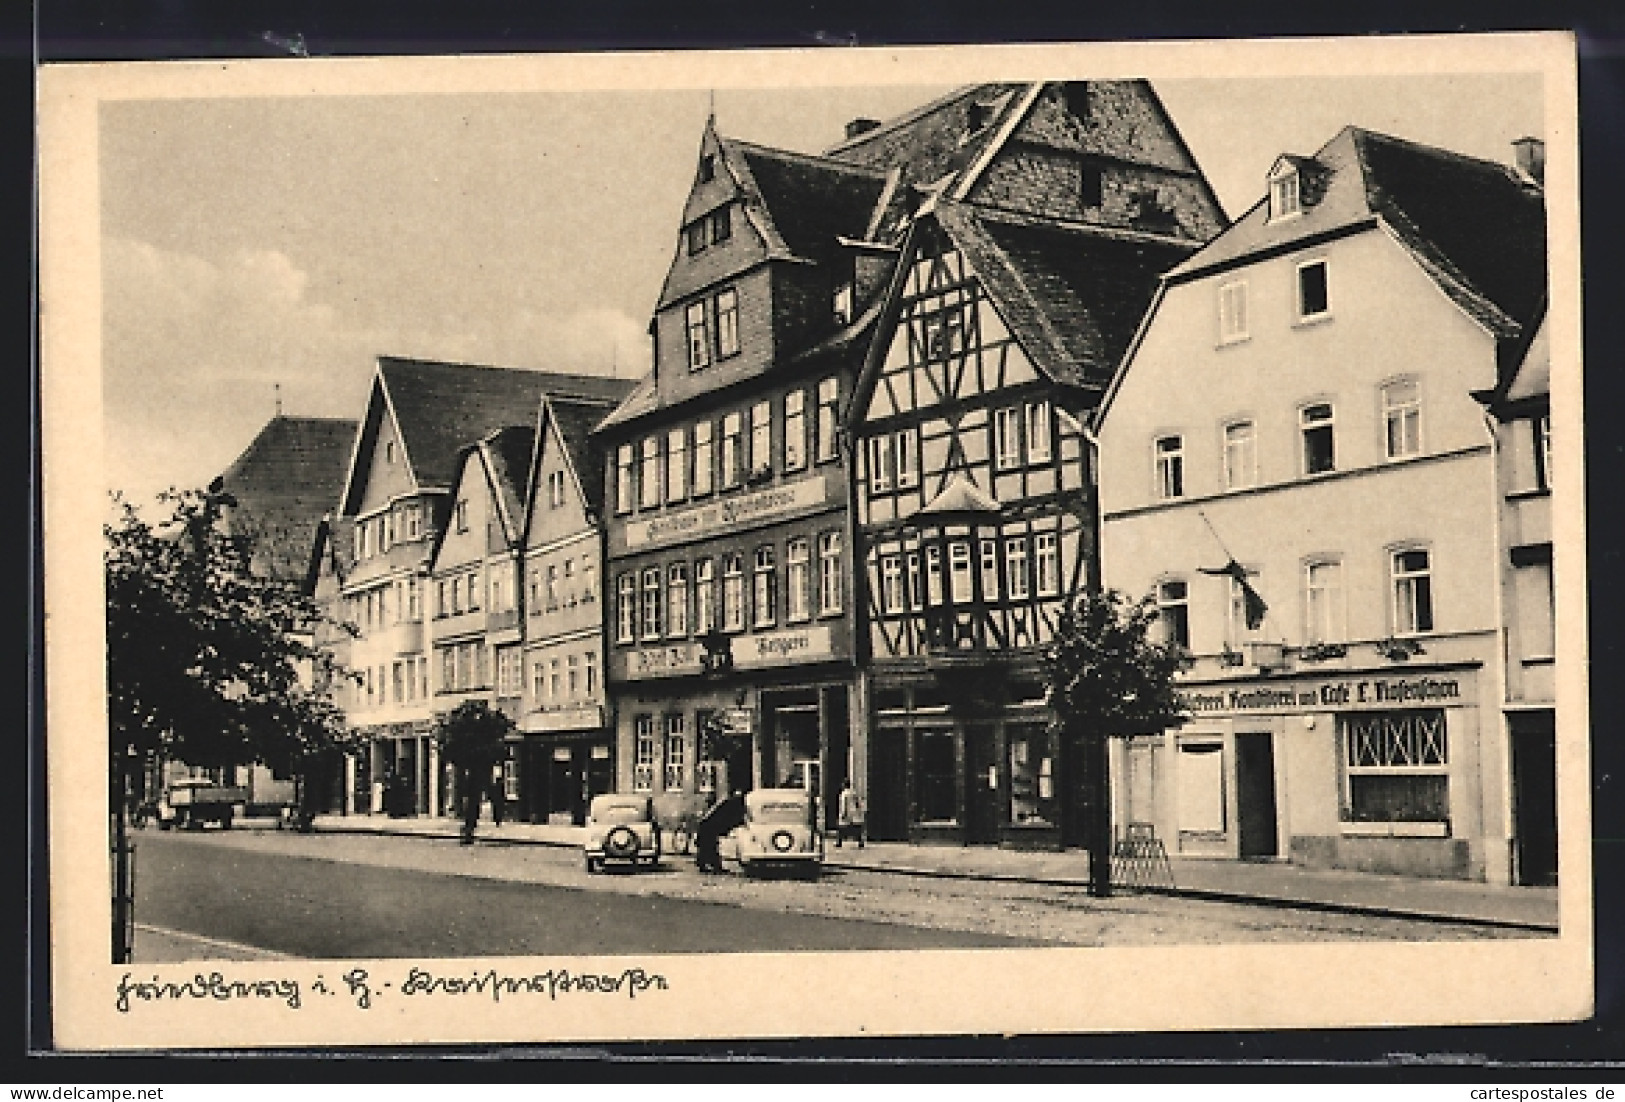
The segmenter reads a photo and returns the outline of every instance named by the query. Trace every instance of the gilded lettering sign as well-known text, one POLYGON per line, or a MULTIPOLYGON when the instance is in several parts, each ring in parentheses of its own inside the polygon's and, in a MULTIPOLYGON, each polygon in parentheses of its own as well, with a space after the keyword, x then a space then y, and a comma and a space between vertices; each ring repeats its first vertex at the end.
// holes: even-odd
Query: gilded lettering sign
POLYGON ((625 528, 625 544, 628 549, 649 548, 715 534, 736 526, 775 520, 802 510, 824 504, 827 498, 825 480, 822 474, 815 474, 791 483, 671 512, 643 521, 628 523, 625 528))

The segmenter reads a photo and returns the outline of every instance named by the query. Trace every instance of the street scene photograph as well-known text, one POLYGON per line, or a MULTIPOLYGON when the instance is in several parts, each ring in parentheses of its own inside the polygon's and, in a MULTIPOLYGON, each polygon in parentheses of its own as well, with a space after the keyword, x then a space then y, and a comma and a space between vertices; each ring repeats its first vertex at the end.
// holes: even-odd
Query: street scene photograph
POLYGON ((1571 271, 1554 267, 1547 173, 1554 90, 1541 68, 1093 75, 1088 67, 1000 80, 946 52, 916 80, 769 80, 294 94, 120 94, 95 106, 107 755, 107 905, 99 919, 120 989, 191 961, 261 969, 291 962, 1247 946, 1553 943, 1576 928, 1559 891, 1589 869, 1560 856, 1559 777, 1586 736, 1558 714, 1563 510, 1579 511, 1560 406, 1578 392, 1571 271))

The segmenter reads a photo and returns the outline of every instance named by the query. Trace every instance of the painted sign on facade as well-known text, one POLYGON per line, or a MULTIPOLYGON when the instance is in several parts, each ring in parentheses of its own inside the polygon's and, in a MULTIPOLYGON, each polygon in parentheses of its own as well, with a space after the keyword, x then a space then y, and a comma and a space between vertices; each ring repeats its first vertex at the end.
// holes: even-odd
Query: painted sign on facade
POLYGON ((603 726, 602 709, 597 705, 586 705, 541 712, 531 712, 523 719, 522 730, 530 733, 594 730, 603 726))
POLYGON ((1373 676, 1335 679, 1296 680, 1267 685, 1245 684, 1234 687, 1215 687, 1189 690, 1178 693, 1180 704, 1191 714, 1200 716, 1233 713, 1292 712, 1382 708, 1447 707, 1473 703, 1475 698, 1470 672, 1454 672, 1447 674, 1409 676, 1373 676))
POLYGON ((652 548, 722 533, 733 528, 780 519, 806 509, 825 504, 829 496, 823 474, 815 474, 796 481, 767 489, 668 513, 645 521, 628 523, 625 527, 625 544, 628 549, 652 548))
POLYGON ((803 628, 741 636, 731 641, 735 667, 754 667, 796 663, 833 657, 832 633, 828 626, 810 626, 803 628))
POLYGON ((633 679, 676 675, 702 672, 702 647, 693 643, 680 643, 666 646, 642 648, 628 652, 626 677, 633 679))

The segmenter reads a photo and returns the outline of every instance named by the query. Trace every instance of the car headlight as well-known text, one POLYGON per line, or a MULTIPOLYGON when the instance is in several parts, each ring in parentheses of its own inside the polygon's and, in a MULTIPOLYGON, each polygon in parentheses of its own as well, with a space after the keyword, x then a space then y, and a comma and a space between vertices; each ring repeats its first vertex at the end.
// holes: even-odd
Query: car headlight
POLYGON ((788 853, 794 846, 794 835, 788 830, 778 830, 772 835, 770 840, 773 849, 781 853, 788 853))
POLYGON ((636 833, 627 826, 618 826, 609 832, 604 843, 605 852, 618 857, 626 857, 634 855, 639 850, 639 841, 636 833))

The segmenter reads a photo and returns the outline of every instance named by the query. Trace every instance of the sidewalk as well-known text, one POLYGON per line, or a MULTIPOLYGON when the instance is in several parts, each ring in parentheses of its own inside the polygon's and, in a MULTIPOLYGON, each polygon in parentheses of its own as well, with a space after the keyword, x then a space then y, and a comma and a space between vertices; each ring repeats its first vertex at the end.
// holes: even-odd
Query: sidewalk
MULTIPOLYGON (((1557 888, 1499 887, 1475 882, 1436 880, 1336 870, 1311 869, 1284 863, 1172 858, 1172 886, 1141 889, 1185 897, 1264 905, 1289 906, 1398 917, 1490 924, 1552 933, 1558 929, 1557 888)), ((1087 857, 1081 852, 1010 851, 989 847, 923 846, 889 842, 871 842, 865 847, 827 845, 826 862, 829 866, 924 876, 1016 881, 1082 889, 1087 883, 1087 857)), ((322 833, 364 833, 456 839, 459 823, 451 818, 392 818, 365 816, 320 816, 315 827, 322 833)), ((477 831, 481 843, 575 847, 581 845, 580 827, 507 822, 500 827, 482 820, 477 831)))

